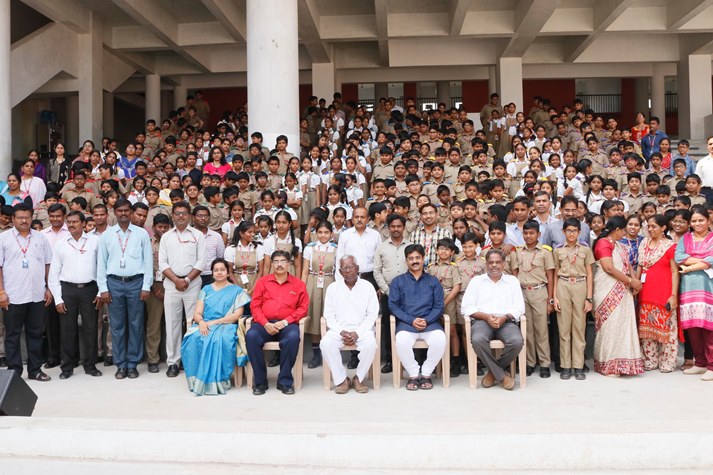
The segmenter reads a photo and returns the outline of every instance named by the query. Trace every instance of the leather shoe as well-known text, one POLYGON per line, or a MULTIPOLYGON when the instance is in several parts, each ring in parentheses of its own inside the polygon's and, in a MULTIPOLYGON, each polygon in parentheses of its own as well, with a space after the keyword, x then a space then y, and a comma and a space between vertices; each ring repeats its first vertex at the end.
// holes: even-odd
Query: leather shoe
POLYGON ((314 369, 321 366, 322 364, 322 358, 321 351, 317 350, 313 352, 313 356, 312 358, 308 363, 308 368, 310 369, 314 369))
POLYGON ((62 371, 59 376, 59 379, 69 379, 73 374, 73 372, 71 371, 62 371))
POLYGON ((534 373, 535 367, 531 366, 527 366, 526 369, 526 376, 528 377, 532 375, 534 373))
POLYGON ((335 387, 335 393, 338 394, 346 394, 349 390, 351 386, 351 384, 350 380, 347 376, 344 381, 335 387))
POLYGON ((563 370, 559 363, 555 363, 555 370, 557 373, 561 373, 563 370))
POLYGON ((587 373, 591 370, 590 369, 585 363, 583 367, 583 372, 586 373, 587 373))
POLYGON ((148 372, 151 373, 158 373, 159 371, 159 367, 158 363, 149 363, 148 366, 148 372))
POLYGON ((461 373, 460 368, 460 364, 456 359, 452 359, 451 361, 450 372, 450 377, 459 377, 461 373))
POLYGON ((102 375, 103 373, 95 367, 89 367, 84 369, 85 373, 86 374, 95 377, 103 376, 102 375))
POLYGON ((291 395, 295 394, 295 390, 293 386, 292 385, 286 386, 280 385, 282 384, 277 384, 277 389, 281 391, 282 393, 287 395, 291 395))
POLYGON ((114 365, 112 356, 106 356, 104 359, 103 365, 106 367, 114 365))
POLYGON ((360 381, 359 380, 356 374, 353 378, 351 383, 353 388, 354 388, 357 393, 367 393, 369 389, 367 385, 360 381))
POLYGON ((477 365, 477 376, 483 376, 485 373, 485 368, 484 366, 480 361, 477 365))
POLYGON ((279 365, 280 363, 280 353, 279 351, 275 351, 272 356, 267 365, 269 367, 275 367, 279 365))
POLYGON ((6 357, 0 357, 0 367, 7 367, 7 364, 6 357))
POLYGON ((392 363, 391 362, 387 362, 381 369, 381 373, 383 374, 387 374, 392 373, 393 369, 392 363))
POLYGON ((563 368, 561 373, 560 374, 560 379, 565 380, 569 380, 571 377, 572 376, 572 372, 570 368, 563 368))
POLYGON ((178 365, 174 364, 170 364, 172 365, 169 365, 167 370, 166 372, 166 376, 170 378, 177 377, 179 373, 179 369, 178 365))
POLYGON ((543 378, 549 378, 551 375, 549 367, 541 367, 540 370, 540 377, 543 378))
POLYGON ((254 396, 255 395, 263 395, 267 391, 268 387, 267 383, 266 383, 258 385, 254 385, 252 391, 254 396))
POLYGON ((356 369, 359 363, 358 355, 356 354, 352 354, 348 363, 347 366, 348 369, 356 369))
POLYGON ((115 376, 115 378, 121 380, 126 378, 127 376, 127 369, 125 368, 120 368, 116 371, 115 376))
POLYGON ((58 366, 62 363, 58 360, 52 359, 49 359, 44 365, 43 367, 46 369, 50 369, 58 366))
POLYGON ((576 380, 585 380, 586 378, 586 373, 581 369, 574 369, 574 375, 576 380))
POLYGON ((502 387, 507 390, 512 390, 515 385, 515 379, 506 374, 501 382, 502 387))
POLYGON ((135 379, 139 377, 139 373, 137 369, 135 368, 129 368, 127 371, 127 375, 129 379, 135 379))
POLYGON ((493 386, 494 386, 495 382, 494 376, 489 370, 486 375, 483 378, 481 382, 483 388, 489 388, 493 386))

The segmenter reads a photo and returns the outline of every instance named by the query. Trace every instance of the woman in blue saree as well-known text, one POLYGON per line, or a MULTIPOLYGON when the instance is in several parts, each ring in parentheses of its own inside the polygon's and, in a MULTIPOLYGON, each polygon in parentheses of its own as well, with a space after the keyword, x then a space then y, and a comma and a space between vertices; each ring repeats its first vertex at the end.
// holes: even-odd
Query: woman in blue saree
POLYGON ((242 366, 247 363, 246 351, 239 351, 238 345, 244 350, 244 340, 239 342, 238 329, 238 322, 243 313, 243 306, 250 302, 250 297, 238 286, 228 282, 228 263, 220 257, 212 262, 211 268, 215 282, 206 286, 201 290, 193 318, 194 323, 188 330, 183 340, 181 353, 189 390, 197 395, 210 395, 225 394, 230 385, 230 377, 236 365, 242 366))

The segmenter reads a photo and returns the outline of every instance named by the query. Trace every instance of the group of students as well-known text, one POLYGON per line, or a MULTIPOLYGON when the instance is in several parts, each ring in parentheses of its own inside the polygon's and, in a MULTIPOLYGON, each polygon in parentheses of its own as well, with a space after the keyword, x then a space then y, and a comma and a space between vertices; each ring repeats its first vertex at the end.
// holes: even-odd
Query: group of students
MULTIPOLYGON (((512 105, 500 108, 496 94, 481 112, 481 131, 463 111, 440 106, 434 111, 394 110, 393 100, 385 99, 373 113, 337 100, 326 110, 306 109, 299 155, 289 154, 287 137, 279 136, 271 151, 262 142, 262 134, 252 133, 248 147, 247 129, 226 119, 212 132, 194 129, 179 113, 159 130, 153 120, 120 155, 115 142, 107 139, 98 150, 87 140, 76 159, 65 158, 62 143, 46 165, 32 152, 18 174, 12 173, 3 187, 0 228, 13 229, 13 206, 29 204, 33 209, 31 227, 60 242, 67 210, 83 215, 84 233, 101 235, 117 222, 114 205, 129 200, 132 224, 146 230, 154 248, 153 281, 165 280, 156 251, 172 226, 174 204, 189 208, 191 226, 204 236, 203 262, 197 264, 203 287, 214 282, 214 259, 225 259, 225 281, 244 290, 243 307, 261 277, 271 275, 274 251, 284 251, 290 256, 289 274, 304 281, 309 298, 307 333, 313 346, 308 368, 320 367, 320 317, 324 310, 325 289, 339 277, 338 259, 345 254, 354 255, 363 275, 379 294, 382 324, 388 324, 388 291, 391 281, 406 270, 402 246, 419 243, 424 249, 424 267, 443 287, 444 312, 451 317, 451 377, 467 372, 463 326, 470 316, 462 314, 461 302, 471 279, 487 272, 484 257, 489 249, 500 250, 506 258, 505 271, 520 281, 527 319, 527 373, 549 378, 552 361, 562 379, 586 379, 585 354, 593 353, 595 370, 608 376, 629 375, 656 368, 667 373, 675 368, 679 340, 686 340, 684 370, 713 380, 713 318, 707 309, 713 294, 708 274, 713 250, 707 221, 713 207, 683 140, 672 155, 670 140, 659 130, 656 117, 625 131, 577 102, 559 113, 540 97, 528 115, 516 113, 512 105), (587 318, 593 318, 596 334, 593 351, 586 349, 587 318)), ((47 303, 45 369, 63 364, 63 373, 69 367, 59 352, 59 314, 47 303)), ((157 372, 163 290, 152 284, 153 310, 151 337, 146 334, 150 372, 157 372)), ((113 364, 111 338, 105 337, 112 317, 103 301, 97 346, 105 365, 113 364)), ((392 371, 387 330, 384 340, 384 374, 392 371)), ((233 316, 220 323, 236 324, 234 301, 224 304, 233 316)), ((169 376, 176 376, 181 361, 170 361, 169 376)), ((356 352, 347 365, 355 369, 359 362, 356 352)), ((268 365, 278 365, 280 356, 274 355, 268 365)), ((199 300, 208 303, 206 291, 199 300)))

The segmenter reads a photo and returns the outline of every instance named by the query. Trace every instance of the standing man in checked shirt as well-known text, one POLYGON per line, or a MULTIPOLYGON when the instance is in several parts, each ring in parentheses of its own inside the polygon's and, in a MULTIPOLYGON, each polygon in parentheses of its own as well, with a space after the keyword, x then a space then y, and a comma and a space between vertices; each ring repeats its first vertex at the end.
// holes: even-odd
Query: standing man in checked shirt
POLYGON ((437 220, 438 214, 436 206, 430 203, 422 206, 420 212, 422 225, 412 232, 408 242, 415 244, 420 244, 425 249, 424 268, 430 264, 428 263, 436 262, 437 258, 436 252, 438 240, 445 238, 451 238, 452 236, 450 231, 437 225, 437 220))

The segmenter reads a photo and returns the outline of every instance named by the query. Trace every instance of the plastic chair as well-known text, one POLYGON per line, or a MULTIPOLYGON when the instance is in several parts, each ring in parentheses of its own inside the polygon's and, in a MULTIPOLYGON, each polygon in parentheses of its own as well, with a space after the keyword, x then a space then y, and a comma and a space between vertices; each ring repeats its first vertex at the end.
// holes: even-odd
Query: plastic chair
MULTIPOLYGON (((378 317, 375 323, 376 350, 374 359, 368 375, 372 380, 373 389, 379 389, 380 385, 380 367, 379 369, 380 359, 381 317, 378 317)), ((331 372, 325 359, 323 357, 323 379, 324 389, 328 391, 332 389, 331 381, 332 383, 331 372)), ((321 317, 320 325, 321 335, 323 338, 328 329, 326 319, 321 317)), ((343 347, 341 351, 357 350, 356 345, 349 345, 343 347)))
MULTIPOLYGON (((449 387, 450 381, 450 315, 444 314, 442 318, 446 340, 446 344, 443 357, 436 367, 436 377, 442 378, 443 386, 445 388, 449 387)), ((390 318, 391 342, 392 351, 393 383, 395 388, 400 388, 402 376, 403 368, 396 349, 396 320, 393 314, 390 318)), ((416 349, 421 348, 427 349, 428 345, 424 341, 417 340, 412 348, 416 349)))
MULTIPOLYGON (((519 324, 523 340, 523 346, 517 358, 510 364, 510 377, 516 378, 516 369, 515 362, 517 361, 519 365, 520 381, 520 386, 523 390, 526 386, 526 362, 527 332, 527 320, 525 316, 521 316, 519 324)), ((465 326, 465 335, 467 342, 466 346, 469 376, 469 384, 470 388, 477 389, 477 363, 478 359, 472 344, 472 334, 470 322, 466 322, 465 326)), ((498 355, 504 347, 504 343, 501 340, 495 339, 490 341, 490 348, 498 355)))
MULTIPOLYGON (((297 356, 295 366, 293 367, 294 383, 295 388, 299 390, 302 386, 303 378, 303 353, 304 331, 305 325, 309 318, 308 316, 299 320, 299 326, 300 342, 297 356)), ((251 364, 249 360, 245 367, 245 371, 248 389, 253 387, 253 372, 251 364)), ((271 341, 265 343, 263 350, 267 351, 271 350, 276 351, 280 351, 279 341, 271 341)), ((246 335, 253 323, 253 318, 249 318, 246 323, 246 335)))

